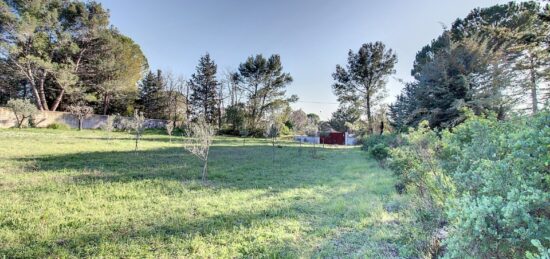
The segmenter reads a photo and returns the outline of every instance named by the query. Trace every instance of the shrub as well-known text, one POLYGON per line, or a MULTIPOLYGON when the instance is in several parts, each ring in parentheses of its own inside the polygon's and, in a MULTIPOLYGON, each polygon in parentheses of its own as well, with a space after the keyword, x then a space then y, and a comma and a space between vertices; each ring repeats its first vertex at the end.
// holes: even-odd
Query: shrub
POLYGON ((400 140, 399 136, 395 134, 384 134, 380 135, 377 134, 373 135, 368 135, 365 137, 361 139, 361 141, 363 145, 362 149, 366 151, 369 151, 369 149, 379 144, 383 144, 387 147, 394 147, 398 145, 400 140))
POLYGON ((453 132, 443 136, 444 148, 442 154, 443 164, 457 187, 457 196, 450 204, 448 212, 452 228, 449 237, 446 241, 449 257, 462 257, 468 255, 479 257, 515 258, 524 256, 528 251, 537 251, 530 240, 544 240, 546 247, 549 243, 546 238, 550 232, 550 225, 548 205, 550 198, 549 185, 550 166, 550 113, 546 111, 538 114, 531 118, 515 118, 505 122, 500 122, 493 118, 474 118, 455 128, 453 132))
POLYGON ((67 124, 61 123, 52 123, 47 126, 48 129, 65 130, 69 130, 70 128, 67 124))
POLYGON ((445 258, 517 258, 542 251, 549 246, 550 240, 546 239, 550 230, 550 224, 548 208, 550 177, 550 112, 544 111, 532 117, 522 118, 513 118, 508 121, 499 121, 495 118, 483 118, 471 116, 463 123, 452 130, 439 133, 429 129, 426 122, 421 123, 417 129, 404 136, 406 144, 390 150, 389 166, 399 178, 398 187, 403 188, 412 198, 410 209, 403 211, 412 220, 403 225, 402 237, 411 257, 441 256, 440 244, 445 246, 445 258))
POLYGON ((26 99, 12 99, 7 102, 7 107, 11 109, 14 114, 16 118, 16 125, 18 128, 22 128, 25 121, 30 122, 30 118, 39 112, 38 111, 36 107, 36 106, 26 99))
POLYGON ((376 145, 369 150, 369 152, 373 158, 380 162, 382 162, 386 160, 389 156, 389 148, 384 144, 381 143, 376 145))

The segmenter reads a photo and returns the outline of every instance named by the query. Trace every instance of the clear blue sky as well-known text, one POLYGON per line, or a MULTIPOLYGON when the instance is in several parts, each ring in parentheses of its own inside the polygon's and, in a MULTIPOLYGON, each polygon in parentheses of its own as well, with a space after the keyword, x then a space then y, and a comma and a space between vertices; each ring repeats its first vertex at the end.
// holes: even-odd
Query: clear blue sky
POLYGON ((207 52, 214 58, 220 71, 229 68, 236 69, 248 56, 261 53, 265 56, 280 53, 285 71, 291 74, 295 80, 286 93, 299 95, 301 101, 292 107, 319 114, 325 120, 337 108, 336 99, 332 92, 332 74, 337 64, 345 64, 348 49, 357 50, 363 42, 382 41, 397 52, 399 61, 396 67, 397 73, 389 81, 387 102, 391 102, 403 86, 394 78, 411 81, 410 72, 416 52, 442 32, 442 24, 449 26, 457 17, 464 17, 472 8, 489 6, 508 1, 492 0, 381 0, 377 1, 357 0, 201 0, 148 0, 99 0, 110 11, 112 24, 139 44, 147 57, 151 68, 167 70, 189 77, 193 72, 200 56, 207 52))

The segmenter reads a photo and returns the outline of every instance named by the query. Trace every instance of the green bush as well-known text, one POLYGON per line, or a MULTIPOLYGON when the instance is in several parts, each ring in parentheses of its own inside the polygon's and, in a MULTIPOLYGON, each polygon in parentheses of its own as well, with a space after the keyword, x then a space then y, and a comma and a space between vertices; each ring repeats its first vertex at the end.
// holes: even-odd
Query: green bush
POLYGON ((384 144, 377 144, 369 150, 369 152, 373 158, 375 158, 377 161, 382 162, 386 160, 389 156, 389 148, 384 144))
POLYGON ((530 118, 514 118, 505 122, 500 122, 495 119, 474 118, 455 128, 452 134, 448 133, 443 136, 444 148, 442 154, 444 168, 452 177, 457 189, 457 197, 453 199, 449 206, 448 213, 452 228, 449 237, 446 241, 449 257, 462 257, 466 252, 477 257, 515 258, 524 256, 528 251, 537 251, 530 240, 541 240, 546 247, 550 244, 546 238, 550 235, 550 226, 548 201, 550 200, 550 113, 547 111, 530 118))
POLYGON ((50 124, 46 127, 49 129, 65 130, 69 130, 70 128, 67 124, 61 123, 53 123, 51 124, 50 124))
POLYGON ((400 144, 400 139, 398 135, 396 134, 384 134, 380 135, 376 134, 377 135, 369 135, 361 139, 362 147, 363 150, 367 151, 375 146, 379 144, 382 144, 388 147, 394 147, 400 144))
POLYGON ((483 118, 470 115, 467 121, 450 131, 436 132, 430 129, 427 123, 421 123, 417 129, 404 136, 406 144, 390 150, 389 166, 398 177, 400 187, 412 197, 410 209, 403 211, 411 220, 402 226, 403 240, 410 257, 441 256, 441 251, 445 251, 443 256, 449 258, 519 258, 528 254, 539 253, 549 246, 550 225, 548 203, 550 199, 550 112, 544 111, 532 117, 514 118, 507 121, 499 121, 495 118, 483 118), (540 240, 535 246, 532 240, 540 240))

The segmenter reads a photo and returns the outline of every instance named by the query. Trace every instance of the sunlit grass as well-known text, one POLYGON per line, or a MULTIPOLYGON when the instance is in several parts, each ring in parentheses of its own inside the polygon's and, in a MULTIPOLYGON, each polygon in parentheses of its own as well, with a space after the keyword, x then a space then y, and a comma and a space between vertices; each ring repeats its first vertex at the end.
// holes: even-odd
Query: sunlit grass
POLYGON ((66 131, 39 129, 17 130, 0 130, 0 257, 46 257, 95 256, 140 257, 146 256, 181 257, 388 257, 396 255, 395 239, 398 216, 384 209, 386 204, 399 200, 393 189, 394 180, 388 171, 382 169, 357 148, 318 148, 316 158, 312 157, 312 147, 281 141, 281 148, 277 148, 274 163, 270 143, 262 139, 247 139, 244 146, 241 138, 217 137, 211 152, 208 184, 200 183, 200 162, 183 150, 180 138, 174 137, 170 143, 165 135, 146 134, 136 154, 131 134, 113 133, 110 141, 105 131, 66 131))

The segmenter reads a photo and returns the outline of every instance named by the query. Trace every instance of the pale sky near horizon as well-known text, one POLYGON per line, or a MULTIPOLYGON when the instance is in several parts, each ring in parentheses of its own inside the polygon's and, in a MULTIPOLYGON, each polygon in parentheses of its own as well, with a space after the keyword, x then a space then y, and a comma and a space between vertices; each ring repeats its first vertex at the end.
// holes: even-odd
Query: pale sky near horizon
POLYGON ((396 66, 396 73, 387 81, 388 97, 385 102, 392 102, 403 86, 397 79, 411 81, 410 72, 417 51, 441 34, 443 25, 449 27, 455 19, 465 17, 472 8, 489 6, 509 1, 495 0, 426 0, 406 1, 388 0, 384 1, 350 0, 232 0, 191 0, 187 1, 169 0, 98 0, 110 11, 112 24, 139 44, 148 59, 151 69, 162 69, 188 78, 193 72, 200 56, 209 52, 218 65, 218 70, 235 69, 249 56, 261 53, 265 56, 280 54, 285 71, 291 74, 295 81, 287 88, 287 95, 297 94, 301 101, 292 105, 294 109, 302 108, 307 113, 316 113, 326 120, 338 106, 331 87, 333 81, 332 77, 336 64, 345 64, 349 49, 356 51, 363 43, 381 41, 396 52, 399 60, 396 66))

